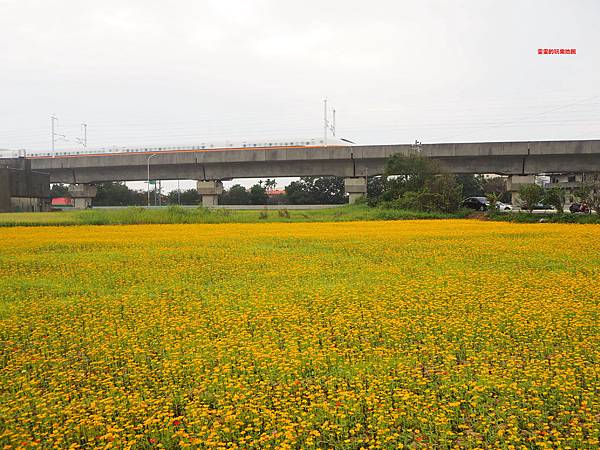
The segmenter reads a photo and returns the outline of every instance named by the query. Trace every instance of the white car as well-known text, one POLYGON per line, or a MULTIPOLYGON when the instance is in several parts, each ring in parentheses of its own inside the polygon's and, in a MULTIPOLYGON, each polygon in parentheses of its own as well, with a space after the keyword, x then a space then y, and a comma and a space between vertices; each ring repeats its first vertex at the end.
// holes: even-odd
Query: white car
POLYGON ((496 204, 497 209, 501 211, 512 211, 512 205, 497 201, 496 204))

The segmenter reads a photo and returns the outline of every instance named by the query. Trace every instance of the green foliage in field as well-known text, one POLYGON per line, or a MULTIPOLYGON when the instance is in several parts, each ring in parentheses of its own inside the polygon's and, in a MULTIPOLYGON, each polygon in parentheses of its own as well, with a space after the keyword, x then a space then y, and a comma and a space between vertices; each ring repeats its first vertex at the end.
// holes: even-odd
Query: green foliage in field
POLYGON ((186 208, 175 206, 159 209, 148 209, 141 207, 134 207, 122 209, 94 209, 82 211, 69 211, 46 213, 8 213, 0 214, 0 226, 89 225, 130 224, 222 223, 283 222, 345 221, 368 220, 442 219, 465 217, 468 212, 454 214, 430 213, 416 211, 392 210, 387 210, 380 208, 370 208, 365 205, 349 206, 317 210, 289 210, 287 215, 269 214, 261 219, 261 210, 237 210, 197 208, 186 208))

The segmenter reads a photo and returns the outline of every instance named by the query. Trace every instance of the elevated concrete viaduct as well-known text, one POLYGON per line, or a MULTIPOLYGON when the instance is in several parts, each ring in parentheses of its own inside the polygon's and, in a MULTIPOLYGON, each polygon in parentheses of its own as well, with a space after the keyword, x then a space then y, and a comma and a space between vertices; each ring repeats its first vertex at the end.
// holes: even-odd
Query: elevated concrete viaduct
POLYGON ((583 172, 600 172, 600 140, 573 140, 565 141, 497 142, 406 145, 338 146, 307 148, 273 148, 249 149, 147 151, 142 153, 123 153, 31 159, 31 169, 50 173, 52 183, 87 184, 108 181, 142 181, 148 178, 148 155, 155 153, 150 162, 150 178, 167 180, 190 179, 206 182, 199 185, 207 204, 214 204, 215 198, 222 186, 219 181, 237 178, 289 177, 294 176, 337 176, 347 178, 346 185, 353 201, 365 191, 364 177, 383 174, 386 160, 393 154, 411 155, 417 153, 438 160, 449 173, 491 173, 510 176, 515 175, 522 176, 546 173, 583 172))

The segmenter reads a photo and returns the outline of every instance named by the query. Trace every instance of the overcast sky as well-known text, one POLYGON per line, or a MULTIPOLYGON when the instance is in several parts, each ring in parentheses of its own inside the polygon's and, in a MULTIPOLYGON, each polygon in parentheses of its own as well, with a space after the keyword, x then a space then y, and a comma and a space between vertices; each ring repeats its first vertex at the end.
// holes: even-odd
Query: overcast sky
POLYGON ((59 131, 70 140, 57 144, 57 148, 76 148, 82 122, 87 122, 89 146, 162 145, 192 144, 212 140, 250 140, 265 137, 317 137, 322 135, 322 100, 326 96, 337 111, 338 135, 360 143, 450 142, 492 140, 578 139, 600 138, 600 2, 596 0, 445 1, 263 0, 118 0, 36 0, 0 0, 0 148, 37 150, 50 148, 50 115, 59 117, 59 131), (538 55, 538 48, 576 49, 576 55, 538 55))

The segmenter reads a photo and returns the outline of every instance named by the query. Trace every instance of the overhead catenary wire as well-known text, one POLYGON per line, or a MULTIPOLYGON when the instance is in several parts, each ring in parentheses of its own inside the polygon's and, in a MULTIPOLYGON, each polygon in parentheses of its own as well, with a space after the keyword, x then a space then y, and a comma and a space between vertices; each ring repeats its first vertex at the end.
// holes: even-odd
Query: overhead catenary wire
MULTIPOLYGON (((422 114, 406 118, 407 109, 372 108, 361 112, 350 109, 344 112, 344 132, 348 135, 368 133, 386 133, 390 135, 418 130, 420 136, 423 129, 428 130, 426 141, 446 141, 499 128, 515 128, 533 125, 539 128, 553 127, 560 125, 563 129, 571 127, 578 134, 577 126, 594 126, 600 119, 599 100, 600 94, 590 97, 562 104, 546 101, 532 103, 553 106, 540 111, 523 110, 518 118, 506 118, 510 104, 498 101, 499 107, 484 114, 477 114, 483 109, 481 105, 464 106, 460 113, 445 114, 444 111, 451 110, 448 105, 426 107, 423 111, 436 111, 427 117, 422 114), (379 117, 386 112, 399 111, 389 117, 379 117), (456 133, 446 134, 447 129, 457 129, 456 133)), ((318 136, 315 127, 305 125, 310 118, 303 114, 281 115, 271 120, 254 115, 246 111, 225 115, 235 119, 236 131, 230 131, 232 122, 224 117, 167 122, 156 126, 150 122, 128 126, 124 123, 98 125, 94 124, 95 146, 126 145, 130 142, 149 142, 156 139, 162 146, 168 139, 185 140, 192 144, 198 141, 236 139, 251 139, 262 136, 282 138, 288 134, 318 136)), ((40 128, 31 128, 31 132, 0 133, 0 147, 46 146, 45 133, 32 132, 40 128)), ((75 122, 61 120, 62 130, 70 129, 75 122)), ((521 102, 530 109, 532 102, 521 102)))

